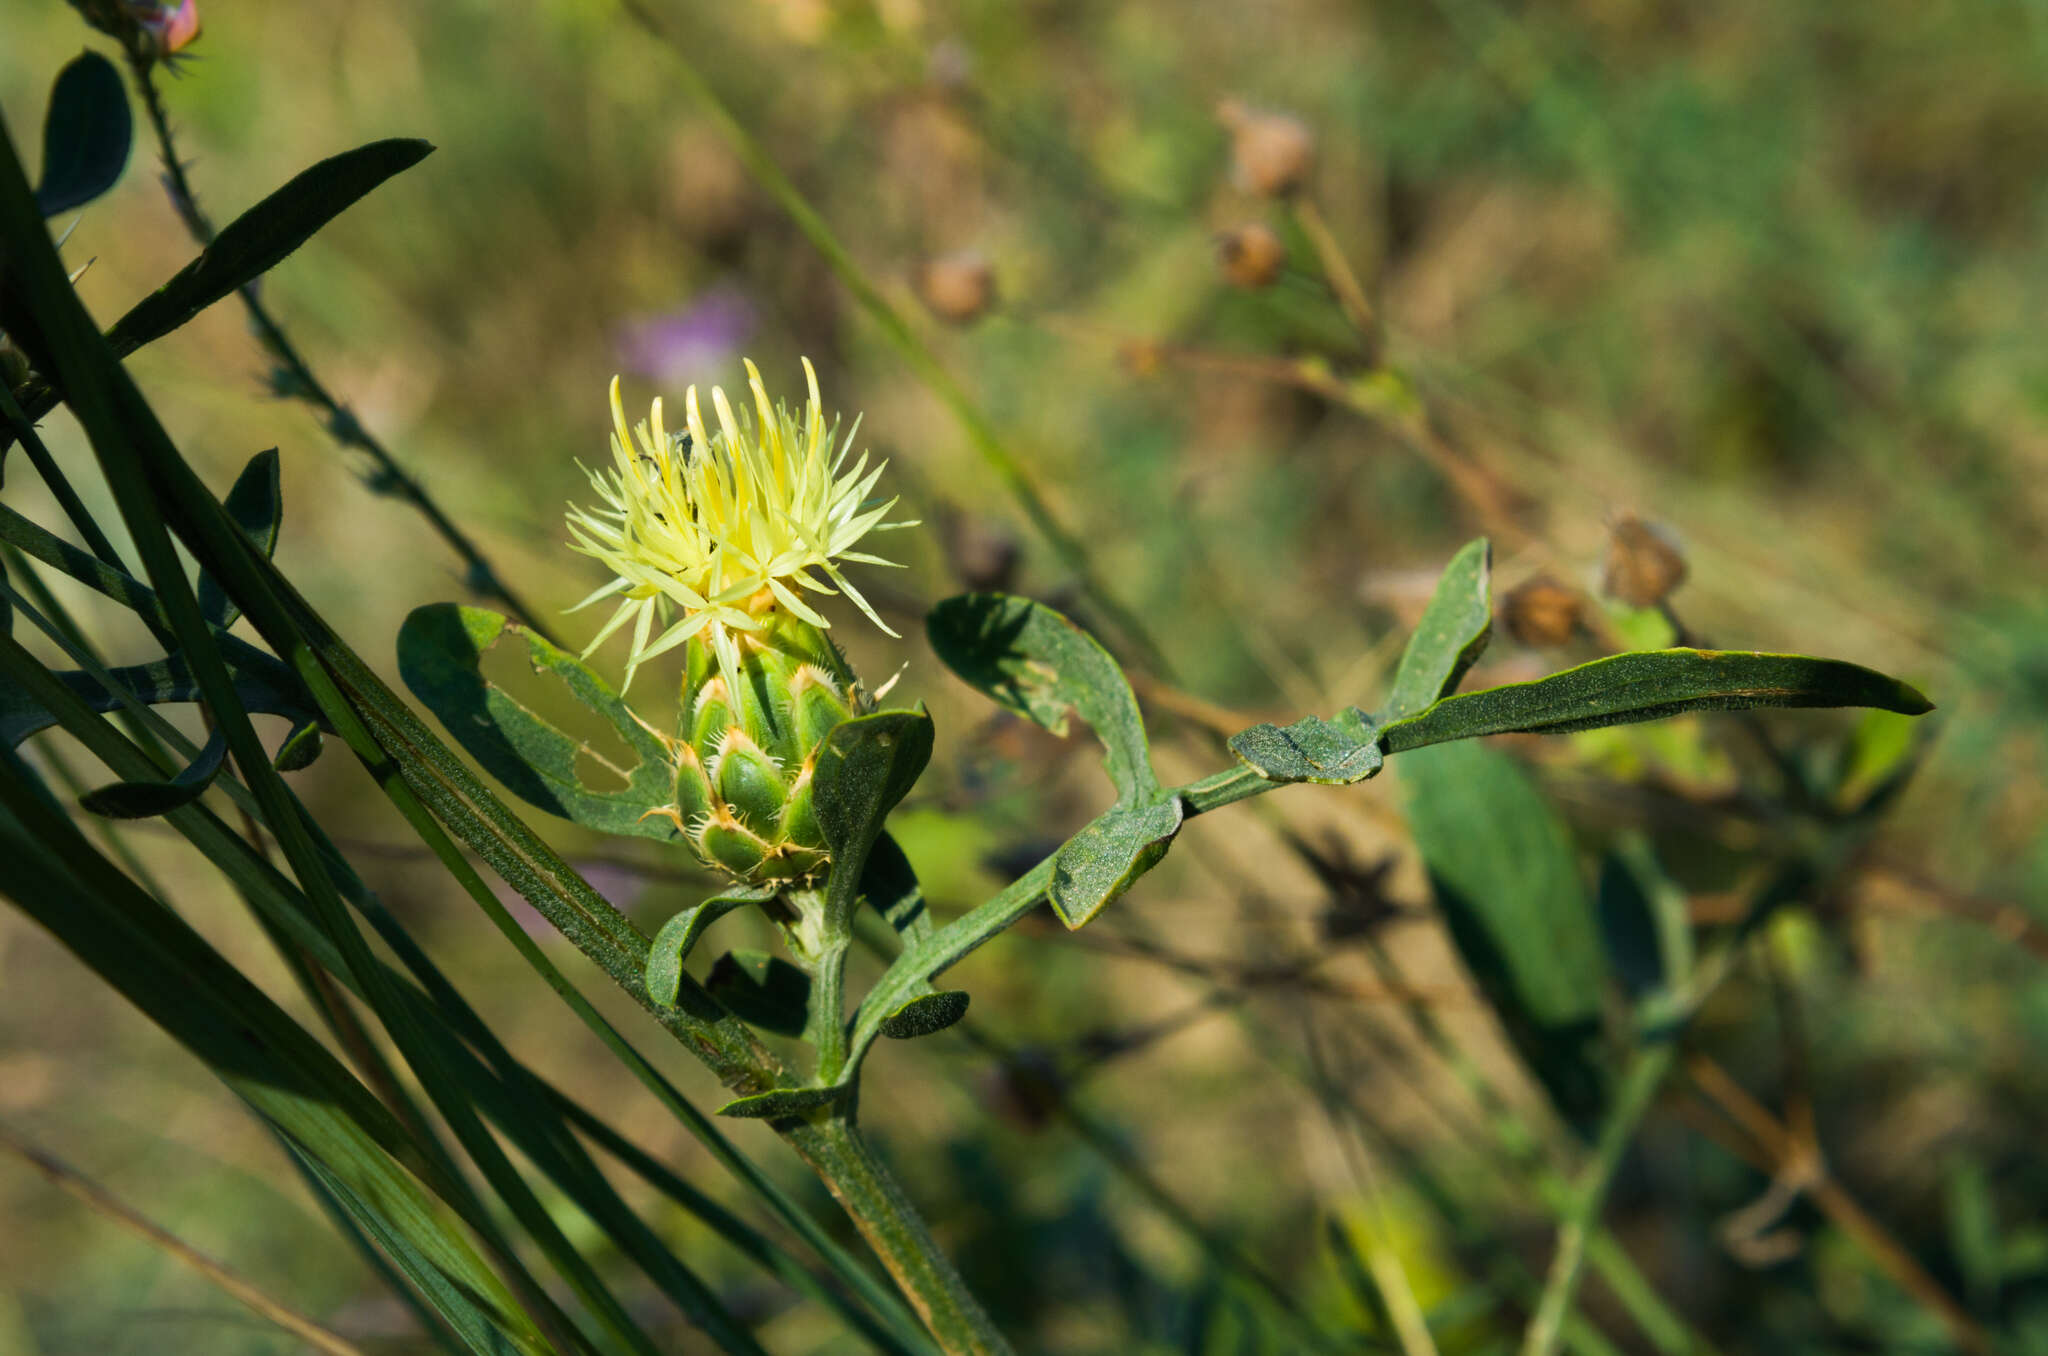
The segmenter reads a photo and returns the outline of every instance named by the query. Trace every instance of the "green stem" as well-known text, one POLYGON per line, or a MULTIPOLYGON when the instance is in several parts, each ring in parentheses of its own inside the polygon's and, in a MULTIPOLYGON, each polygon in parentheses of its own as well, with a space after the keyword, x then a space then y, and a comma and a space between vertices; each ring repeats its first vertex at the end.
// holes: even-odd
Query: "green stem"
POLYGON ((1599 1217, 1624 1153, 1675 1059, 1675 1046, 1667 1040, 1639 1050, 1623 1077, 1598 1138, 1594 1158, 1580 1171, 1559 1228, 1556 1249, 1537 1310, 1525 1334, 1522 1356, 1554 1356, 1582 1274, 1589 1239, 1598 1227, 1599 1217))
POLYGON ((811 1169, 823 1180, 949 1356, 1001 1356, 1011 1351, 898 1184, 849 1119, 829 1113, 817 1119, 792 1122, 776 1127, 811 1169))

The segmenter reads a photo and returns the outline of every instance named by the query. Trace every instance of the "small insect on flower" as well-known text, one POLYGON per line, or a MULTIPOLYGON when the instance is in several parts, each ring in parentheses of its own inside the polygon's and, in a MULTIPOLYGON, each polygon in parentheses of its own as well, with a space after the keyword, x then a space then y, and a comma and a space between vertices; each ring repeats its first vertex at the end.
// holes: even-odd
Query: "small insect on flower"
POLYGON ((822 629, 830 624, 803 595, 844 593, 877 627, 896 636, 838 568, 844 561, 891 566, 893 562, 852 549, 867 533, 916 524, 884 521, 896 500, 869 507, 866 502, 885 466, 862 453, 847 467, 859 421, 841 439, 823 412, 815 372, 805 359, 808 400, 800 413, 770 402, 757 368, 745 362, 754 408, 735 411, 721 388, 710 392, 718 430, 706 426, 695 386, 686 393, 686 433, 669 431, 658 397, 648 419, 629 431, 615 377, 611 394, 613 467, 587 473, 602 505, 591 510, 572 506, 567 518, 573 548, 602 562, 616 577, 577 605, 578 609, 616 596, 619 605, 586 650, 586 656, 629 622, 633 628, 625 684, 642 664, 702 634, 730 683, 740 667, 742 638, 759 633, 775 609, 822 629))

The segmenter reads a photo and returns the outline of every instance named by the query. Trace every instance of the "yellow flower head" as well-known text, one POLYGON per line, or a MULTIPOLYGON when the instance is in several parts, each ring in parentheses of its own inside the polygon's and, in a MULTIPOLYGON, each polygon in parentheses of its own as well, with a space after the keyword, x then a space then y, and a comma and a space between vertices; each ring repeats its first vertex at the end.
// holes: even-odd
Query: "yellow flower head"
POLYGON ((575 606, 619 596, 619 606, 583 654, 588 655, 629 621, 634 625, 625 686, 640 664, 703 633, 728 674, 739 669, 739 635, 758 631, 775 606, 821 629, 830 625, 797 591, 846 594, 883 632, 896 636, 840 571, 836 562, 895 563, 849 549, 870 531, 915 524, 881 522, 896 500, 867 509, 864 503, 886 463, 869 466, 865 451, 846 469, 859 420, 842 442, 823 414, 814 370, 804 359, 809 399, 800 415, 770 402, 756 367, 746 362, 754 409, 736 414, 721 388, 711 390, 719 431, 708 433, 694 385, 686 392, 687 435, 666 429, 661 399, 654 399, 649 419, 628 432, 616 376, 610 386, 613 468, 587 472, 603 506, 591 510, 572 506, 567 517, 573 548, 602 562, 617 577, 575 606))

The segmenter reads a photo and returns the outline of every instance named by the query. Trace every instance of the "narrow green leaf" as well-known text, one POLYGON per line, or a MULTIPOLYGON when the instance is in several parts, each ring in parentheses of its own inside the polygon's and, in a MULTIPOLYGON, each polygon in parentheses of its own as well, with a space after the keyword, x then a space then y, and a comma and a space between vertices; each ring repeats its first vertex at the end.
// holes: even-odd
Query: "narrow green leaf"
MULTIPOLYGON (((282 505, 279 456, 275 447, 253 457, 235 481, 223 503, 229 515, 267 559, 274 554, 281 526, 282 505)), ((201 572, 197 593, 202 612, 210 624, 225 630, 241 613, 210 574, 201 572)))
POLYGON ((1446 741, 1509 732, 1559 733, 1657 719, 1687 711, 1780 707, 1871 707, 1915 716, 1934 708, 1914 687, 1853 663, 1794 655, 1673 649, 1612 655, 1532 682, 1513 684, 1446 698, 1418 715, 1388 724, 1382 731, 1382 748, 1390 755, 1446 741))
POLYGON ((540 809, 602 832, 672 841, 681 835, 674 818, 661 812, 674 806, 674 761, 668 749, 594 670, 529 630, 493 611, 436 603, 415 610, 402 626, 398 640, 399 670, 404 681, 465 749, 507 788, 540 809), (567 695, 605 720, 640 761, 631 769, 612 769, 625 784, 619 791, 599 791, 584 784, 578 771, 579 758, 601 758, 589 746, 548 723, 482 676, 482 657, 500 641, 523 642, 534 670, 561 679, 567 695))
MULTIPOLYGON (((204 1062, 323 1169, 368 1229, 403 1233, 423 1263, 490 1309, 492 1323, 514 1333, 521 1349, 538 1352, 541 1341, 501 1284, 392 1154, 416 1160, 404 1133, 390 1115, 330 1054, 181 920, 147 895, 100 854, 31 786, 17 754, 0 750, 0 846, 9 862, 0 890, 154 1022, 204 1062)), ((478 1346, 478 1350, 502 1350, 501 1339, 478 1346)))
POLYGON ((1139 804, 1118 804, 1074 835, 1056 854, 1047 898, 1067 928, 1076 930, 1092 919, 1162 859, 1183 823, 1183 804, 1177 796, 1169 792, 1139 804))
POLYGON ((94 814, 113 819, 139 819, 159 816, 192 802, 202 795, 222 767, 227 751, 225 735, 215 729, 197 757, 169 781, 120 781, 80 796, 81 807, 94 814))
POLYGON ((1606 966, 1594 914, 1567 829, 1521 766, 1508 756, 1480 744, 1459 743, 1402 760, 1401 770, 1410 824, 1451 936, 1466 964, 1498 1012, 1505 1028, 1567 1119, 1582 1125, 1598 1115, 1604 1080, 1597 1049, 1606 966))
POLYGON ((739 1119, 781 1120, 796 1117, 838 1102, 850 1096, 852 1089, 845 1084, 825 1087, 780 1089, 735 1099, 718 1108, 718 1115, 739 1119))
MULTIPOLYGON (((222 646, 236 692, 246 711, 278 715, 303 723, 317 719, 312 703, 289 670, 274 658, 243 642, 222 646)), ((106 674, 119 688, 148 704, 199 702, 202 696, 184 658, 174 655, 150 663, 116 668, 106 674)), ((54 716, 12 684, 0 680, 0 743, 10 747, 56 723, 54 716)), ((67 670, 56 675, 75 694, 101 713, 122 707, 121 697, 92 674, 67 670)))
POLYGON ((706 976, 706 988, 726 1007, 748 1024, 779 1035, 801 1037, 808 1026, 812 979, 784 958, 753 950, 735 950, 720 956, 706 976))
POLYGON ((1459 681, 1479 658, 1489 640, 1492 617, 1490 595, 1490 542, 1481 537, 1463 547, 1444 571, 1399 663, 1387 703, 1378 719, 1381 724, 1417 714, 1454 691, 1459 681))
POLYGON ((1266 780, 1281 783, 1309 782, 1328 785, 1349 785, 1375 776, 1384 763, 1377 732, 1370 718, 1353 706, 1340 713, 1333 722, 1310 714, 1285 728, 1263 723, 1232 736, 1228 744, 1242 761, 1266 780))
POLYGON ((703 931, 720 917, 751 904, 764 902, 775 897, 776 888, 763 886, 729 889, 673 916, 658 932, 651 944, 645 971, 645 982, 649 997, 663 1006, 674 1006, 679 993, 684 963, 703 931))
POLYGON ((97 53, 85 52, 66 65, 53 84, 43 130, 42 176, 34 192, 37 209, 46 218, 81 206, 111 189, 125 169, 132 143, 132 118, 123 81, 112 63, 97 53))
POLYGON ((935 652, 957 675, 1001 705, 1059 735, 1067 735, 1070 712, 1087 721, 1105 747, 1109 774, 1121 800, 1137 800, 1158 786, 1149 764, 1147 740, 1135 698, 1118 665, 1092 637, 1055 610, 1024 598, 986 592, 943 600, 927 615, 926 630, 935 652))
POLYGON ((120 357, 183 325, 207 307, 267 272, 343 211, 395 175, 417 163, 434 149, 429 143, 411 138, 377 141, 316 163, 231 222, 195 260, 119 320, 106 336, 120 357))

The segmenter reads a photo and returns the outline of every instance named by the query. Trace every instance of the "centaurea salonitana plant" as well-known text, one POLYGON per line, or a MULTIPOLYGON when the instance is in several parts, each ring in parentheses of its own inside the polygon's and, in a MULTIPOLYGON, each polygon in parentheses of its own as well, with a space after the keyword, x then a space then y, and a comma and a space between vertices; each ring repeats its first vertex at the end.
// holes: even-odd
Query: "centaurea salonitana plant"
POLYGON ((629 431, 616 377, 610 389, 613 465, 588 474, 602 507, 569 510, 573 548, 602 562, 615 576, 576 607, 616 598, 618 606, 583 653, 585 657, 631 623, 626 685, 642 664, 682 646, 685 654, 674 802, 649 813, 669 817, 699 859, 747 884, 807 882, 826 868, 830 851, 811 811, 811 780, 817 747, 836 725, 873 707, 826 631, 831 623, 802 596, 843 593, 886 634, 895 635, 841 571, 839 562, 893 563, 853 548, 871 532, 915 524, 883 521, 895 503, 867 504, 886 463, 852 452, 859 421, 842 438, 823 410, 815 371, 805 359, 807 400, 800 412, 772 403, 755 364, 746 362, 753 409, 736 411, 720 387, 710 393, 718 430, 708 429, 695 386, 685 394, 686 432, 668 429, 659 397, 645 420, 629 431))

